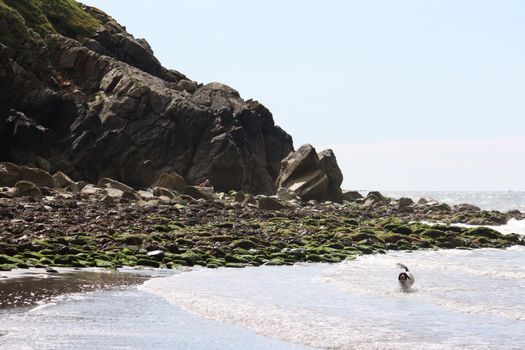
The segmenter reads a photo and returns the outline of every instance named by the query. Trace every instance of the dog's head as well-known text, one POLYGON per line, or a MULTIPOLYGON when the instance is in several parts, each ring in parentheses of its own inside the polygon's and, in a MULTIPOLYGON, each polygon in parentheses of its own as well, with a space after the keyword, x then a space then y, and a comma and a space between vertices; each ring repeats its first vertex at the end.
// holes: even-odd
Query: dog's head
POLYGON ((409 275, 407 273, 403 272, 401 273, 400 273, 398 277, 398 281, 402 284, 404 284, 410 281, 411 279, 409 275))

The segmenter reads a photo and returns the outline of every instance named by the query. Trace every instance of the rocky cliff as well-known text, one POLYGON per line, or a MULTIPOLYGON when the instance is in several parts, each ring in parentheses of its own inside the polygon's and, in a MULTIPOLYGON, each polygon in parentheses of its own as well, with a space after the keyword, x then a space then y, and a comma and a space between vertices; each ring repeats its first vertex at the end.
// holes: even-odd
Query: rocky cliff
POLYGON ((237 91, 221 83, 198 84, 177 71, 163 68, 144 39, 136 39, 112 18, 96 8, 81 5, 72 0, 0 0, 0 160, 38 167, 50 172, 63 171, 73 178, 96 183, 100 178, 107 177, 117 179, 137 188, 149 186, 160 173, 178 172, 191 184, 208 178, 218 191, 233 189, 259 193, 273 193, 281 162, 293 149, 292 138, 275 124, 269 110, 256 101, 242 99, 237 91))

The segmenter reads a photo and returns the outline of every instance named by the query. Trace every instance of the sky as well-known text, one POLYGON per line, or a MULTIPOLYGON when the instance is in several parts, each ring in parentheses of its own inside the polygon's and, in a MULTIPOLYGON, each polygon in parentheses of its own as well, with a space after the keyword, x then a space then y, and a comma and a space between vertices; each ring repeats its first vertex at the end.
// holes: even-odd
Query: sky
POLYGON ((343 189, 407 190, 525 190, 525 46, 523 40, 525 29, 525 2, 518 0, 367 0, 327 1, 297 0, 278 1, 206 0, 178 1, 150 0, 83 0, 85 4, 96 6, 114 17, 136 37, 146 38, 163 65, 182 72, 192 79, 204 83, 218 81, 234 87, 245 99, 254 98, 272 110, 275 122, 293 136, 295 148, 308 142, 318 149, 333 148, 344 175, 343 189))

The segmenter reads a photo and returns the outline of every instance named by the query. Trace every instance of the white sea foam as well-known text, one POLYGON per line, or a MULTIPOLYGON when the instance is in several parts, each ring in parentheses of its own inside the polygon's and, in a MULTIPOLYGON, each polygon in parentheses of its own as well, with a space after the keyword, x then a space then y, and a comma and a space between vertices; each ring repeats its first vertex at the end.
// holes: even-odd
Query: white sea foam
POLYGON ((335 349, 448 349, 457 348, 512 349, 517 344, 525 345, 525 341, 517 336, 524 329, 525 305, 522 295, 525 284, 525 247, 516 247, 505 250, 498 249, 430 251, 409 253, 393 252, 389 254, 362 256, 356 260, 334 265, 319 264, 287 267, 265 267, 241 269, 200 270, 166 278, 148 281, 143 288, 159 295, 188 311, 208 319, 244 326, 260 334, 320 348, 335 349), (407 264, 417 280, 414 293, 401 293, 398 287, 396 261, 407 264))
MULTIPOLYGON (((525 220, 517 220, 513 218, 508 221, 506 225, 485 225, 483 227, 488 227, 493 229, 503 234, 509 234, 514 233, 522 235, 525 235, 525 220)), ((459 223, 456 223, 452 226, 465 227, 479 227, 484 225, 472 225, 459 223)))

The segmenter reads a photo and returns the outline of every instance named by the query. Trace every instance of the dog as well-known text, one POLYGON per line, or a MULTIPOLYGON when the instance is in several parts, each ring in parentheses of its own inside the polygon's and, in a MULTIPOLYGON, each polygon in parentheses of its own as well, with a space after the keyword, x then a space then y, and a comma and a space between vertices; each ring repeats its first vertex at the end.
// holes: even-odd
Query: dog
POLYGON ((410 290, 412 285, 415 283, 415 279, 411 272, 409 272, 409 270, 407 266, 401 263, 397 263, 398 267, 405 270, 405 271, 400 273, 398 277, 398 281, 403 292, 404 291, 408 291, 410 290))

